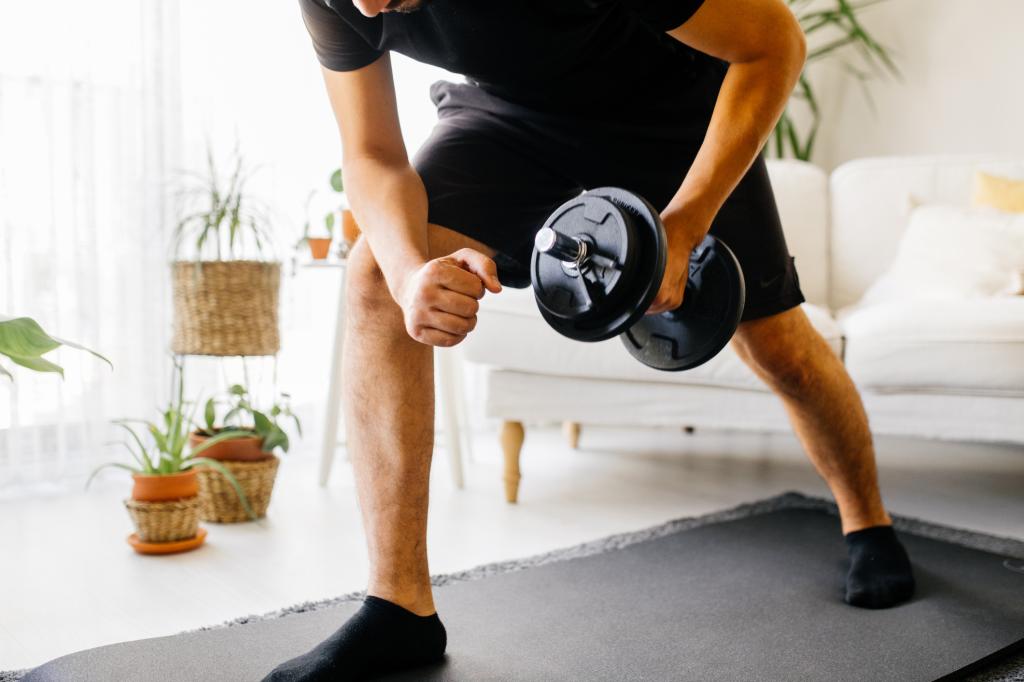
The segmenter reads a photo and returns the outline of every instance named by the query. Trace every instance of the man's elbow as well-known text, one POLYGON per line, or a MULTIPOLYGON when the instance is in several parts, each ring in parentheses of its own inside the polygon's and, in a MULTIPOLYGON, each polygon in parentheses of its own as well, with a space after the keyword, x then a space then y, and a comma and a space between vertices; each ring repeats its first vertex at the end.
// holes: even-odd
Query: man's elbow
POLYGON ((805 35, 797 19, 787 7, 784 11, 787 16, 782 19, 776 47, 777 58, 783 62, 787 71, 795 80, 803 70, 807 55, 807 44, 805 35))

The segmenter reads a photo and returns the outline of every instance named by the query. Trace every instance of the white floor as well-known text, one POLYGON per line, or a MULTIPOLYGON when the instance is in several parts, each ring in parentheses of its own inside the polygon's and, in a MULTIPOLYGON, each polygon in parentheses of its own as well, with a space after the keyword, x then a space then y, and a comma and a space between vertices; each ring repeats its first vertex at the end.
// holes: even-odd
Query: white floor
MULTIPOLYGON (((365 554, 349 467, 341 460, 328 489, 316 487, 316 461, 310 451, 292 454, 283 465, 267 521, 226 527, 209 524, 208 545, 193 553, 167 557, 142 557, 133 553, 124 541, 132 526, 120 502, 127 490, 127 481, 105 480, 88 493, 0 501, 0 669, 27 668, 72 651, 120 641, 170 634, 250 613, 261 613, 302 601, 322 599, 361 588, 366 576, 365 554)), ((610 430, 584 427, 580 451, 567 449, 557 429, 529 428, 524 453, 520 504, 511 507, 503 502, 498 445, 494 433, 482 433, 474 440, 475 459, 467 464, 467 489, 455 492, 449 482, 443 452, 438 452, 431 512, 430 543, 433 572, 447 572, 501 559, 524 556, 684 516, 700 514, 794 489, 817 495, 826 492, 791 437, 712 433, 686 435, 674 430, 610 430)), ((891 511, 939 522, 1024 539, 1024 448, 882 439, 878 443, 884 494, 891 511)))

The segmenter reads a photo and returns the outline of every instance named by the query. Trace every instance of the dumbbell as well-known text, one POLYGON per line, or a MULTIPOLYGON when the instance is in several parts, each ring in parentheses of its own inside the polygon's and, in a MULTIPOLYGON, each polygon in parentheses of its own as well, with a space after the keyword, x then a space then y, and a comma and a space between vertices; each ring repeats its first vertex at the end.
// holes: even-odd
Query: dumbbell
POLYGON ((541 315, 556 331, 571 339, 593 343, 619 336, 629 352, 643 364, 663 371, 687 371, 708 361, 724 348, 738 327, 745 300, 744 280, 737 258, 724 242, 708 234, 691 254, 684 301, 678 309, 656 315, 645 315, 659 289, 666 268, 667 235, 658 213, 644 198, 623 189, 606 187, 590 190, 555 209, 536 235, 531 262, 532 286, 541 315))

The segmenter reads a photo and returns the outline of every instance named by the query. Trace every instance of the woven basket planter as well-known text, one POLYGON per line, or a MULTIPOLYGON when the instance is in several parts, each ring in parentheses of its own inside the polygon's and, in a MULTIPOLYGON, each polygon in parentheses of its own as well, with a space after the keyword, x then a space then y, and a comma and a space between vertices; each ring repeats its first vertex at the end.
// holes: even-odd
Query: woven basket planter
POLYGON ((198 495, 193 497, 170 501, 152 502, 126 499, 124 503, 135 524, 139 538, 143 542, 151 543, 170 542, 192 538, 197 535, 198 529, 200 502, 198 495))
POLYGON ((180 355, 243 356, 276 355, 280 346, 278 323, 278 304, 280 280, 280 264, 254 261, 229 261, 187 262, 172 262, 174 326, 171 351, 180 355))
MULTIPOLYGON (((200 511, 201 520, 219 523, 237 523, 251 520, 231 483, 219 472, 204 466, 198 466, 200 511)), ((252 509, 258 518, 264 518, 270 501, 280 459, 271 454, 266 459, 252 462, 240 461, 224 461, 220 462, 235 478, 244 492, 252 509)))

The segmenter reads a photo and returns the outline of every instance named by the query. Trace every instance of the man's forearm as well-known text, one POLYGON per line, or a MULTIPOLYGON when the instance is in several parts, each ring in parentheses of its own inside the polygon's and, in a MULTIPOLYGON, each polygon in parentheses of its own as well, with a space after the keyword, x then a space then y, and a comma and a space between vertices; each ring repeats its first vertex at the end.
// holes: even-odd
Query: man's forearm
POLYGON ((345 158, 345 183, 354 214, 393 295, 408 272, 426 262, 428 258, 427 227, 427 196, 420 177, 408 162, 391 162, 371 157, 345 158))
POLYGON ((716 214, 758 155, 785 107, 803 65, 803 47, 801 43, 793 46, 792 50, 753 61, 730 65, 720 91, 706 136, 696 158, 679 190, 663 213, 667 229, 681 231, 684 238, 694 246, 702 239, 716 214))

